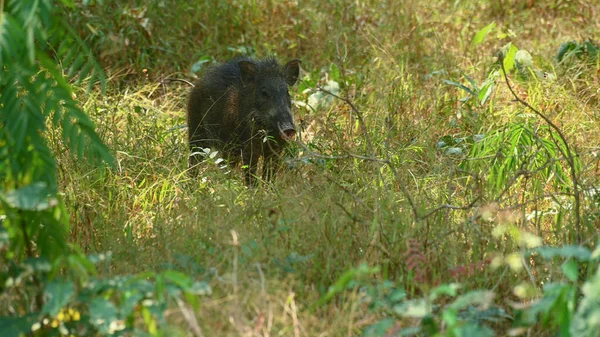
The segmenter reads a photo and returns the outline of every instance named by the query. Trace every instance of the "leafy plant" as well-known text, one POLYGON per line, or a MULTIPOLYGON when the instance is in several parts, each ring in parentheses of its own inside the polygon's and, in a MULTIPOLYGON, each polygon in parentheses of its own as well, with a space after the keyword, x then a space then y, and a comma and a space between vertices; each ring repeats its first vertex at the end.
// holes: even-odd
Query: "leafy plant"
POLYGON ((571 41, 562 43, 559 47, 558 51, 556 55, 556 60, 561 64, 572 62, 575 60, 583 60, 587 61, 591 63, 595 62, 598 56, 599 50, 599 45, 590 40, 583 42, 571 41))
MULTIPOLYGON (((48 124, 62 131, 62 139, 74 156, 91 158, 97 162, 111 163, 113 158, 94 130, 94 125, 74 100, 72 91, 59 66, 47 55, 53 50, 57 52, 71 50, 78 39, 70 31, 65 21, 59 16, 54 15, 54 1, 8 1, 1 10, 0 25, 0 85, 2 114, 0 114, 0 145, 7 150, 0 153, 0 178, 2 185, 0 200, 2 208, 3 225, 11 242, 3 257, 19 260, 41 256, 53 261, 70 251, 66 241, 68 230, 68 217, 63 204, 57 194, 56 164, 44 137, 48 124), (33 248, 31 241, 37 242, 33 248)), ((81 44, 79 49, 85 53, 68 52, 65 56, 72 72, 79 74, 79 81, 91 74, 90 82, 101 78, 99 67, 88 64, 90 52, 81 44)))
MULTIPOLYGON (((503 127, 489 133, 473 144, 469 156, 469 160, 462 161, 461 168, 473 172, 482 173, 489 187, 489 191, 495 194, 500 193, 511 185, 516 177, 535 175, 538 182, 544 182, 552 180, 556 187, 567 190, 570 186, 570 179, 562 163, 557 159, 561 157, 561 151, 556 143, 552 141, 556 136, 548 126, 533 126, 528 116, 523 116, 518 120, 510 123, 503 127)), ((536 186, 542 190, 544 186, 536 186)))
POLYGON ((494 332, 486 324, 506 321, 511 318, 503 309, 493 306, 494 295, 491 291, 481 290, 470 291, 459 295, 460 285, 454 283, 442 284, 432 289, 427 296, 412 299, 407 296, 406 292, 391 281, 384 281, 378 282, 368 276, 380 268, 370 268, 362 264, 360 267, 349 270, 331 287, 327 294, 322 297, 317 306, 322 305, 337 295, 342 294, 348 290, 359 288, 364 302, 368 304, 369 310, 378 314, 383 317, 366 327, 363 331, 363 336, 377 337, 392 334, 402 336, 494 336, 494 332))
POLYGON ((546 328, 557 330, 557 336, 566 337, 576 336, 587 337, 597 336, 600 329, 598 298, 600 291, 600 270, 598 266, 599 246, 592 252, 587 247, 577 246, 548 247, 544 246, 525 251, 525 258, 538 254, 542 259, 551 261, 560 259, 564 260, 561 269, 565 280, 557 280, 544 285, 542 296, 538 299, 531 301, 529 305, 516 311, 514 335, 524 333, 523 329, 538 324, 546 328), (579 272, 581 268, 589 268, 589 278, 581 285, 581 277, 586 275, 579 272))
MULTIPOLYGON (((0 318, 0 335, 8 337, 26 335, 120 335, 130 332, 140 334, 140 327, 135 323, 141 320, 145 323, 145 332, 158 336, 160 324, 164 322, 163 312, 169 300, 185 296, 197 309, 198 303, 195 295, 209 293, 207 284, 195 283, 186 275, 171 271, 105 279, 97 278, 94 263, 104 261, 106 256, 87 257, 67 241, 69 230, 69 217, 64 204, 58 193, 56 163, 46 141, 49 127, 59 130, 66 148, 76 157, 88 159, 99 167, 113 162, 113 157, 94 130, 94 125, 75 100, 71 87, 63 73, 66 68, 69 79, 77 75, 77 85, 84 80, 89 81, 88 89, 99 80, 104 87, 102 71, 93 60, 92 54, 72 31, 62 16, 56 15, 57 1, 47 0, 11 0, 0 3, 0 49, 0 148, 0 225, 0 295, 3 299, 2 310, 13 314, 0 318)), ((63 0, 58 5, 70 6, 71 1, 63 0)))

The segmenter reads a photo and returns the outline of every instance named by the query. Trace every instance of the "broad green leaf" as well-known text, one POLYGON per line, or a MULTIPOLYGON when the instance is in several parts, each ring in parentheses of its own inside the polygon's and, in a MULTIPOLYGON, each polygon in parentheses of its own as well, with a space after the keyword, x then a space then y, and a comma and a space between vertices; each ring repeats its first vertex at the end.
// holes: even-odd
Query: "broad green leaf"
POLYGON ((52 265, 49 260, 45 257, 36 257, 34 258, 27 258, 23 263, 23 264, 28 266, 34 271, 38 273, 43 273, 50 272, 52 269, 52 265))
POLYGON ((516 52, 515 56, 515 60, 518 64, 519 66, 524 67, 533 67, 533 60, 531 54, 525 50, 520 49, 516 52))
POLYGON ((73 281, 55 280, 46 285, 44 292, 45 301, 46 301, 41 313, 50 315, 52 317, 56 317, 61 309, 65 308, 71 301, 75 293, 75 286, 73 281))
POLYGON ((142 313, 142 316, 146 325, 149 334, 153 336, 157 336, 158 332, 156 319, 153 316, 149 308, 145 306, 144 305, 141 309, 142 313))
POLYGON ((67 259, 69 267, 74 273, 78 279, 85 283, 89 280, 90 274, 95 274, 96 270, 94 264, 84 256, 77 254, 71 254, 67 259))
POLYGON ((459 147, 449 147, 443 152, 447 155, 451 156, 455 156, 462 155, 463 153, 463 149, 459 147))
POLYGON ((379 337, 387 335, 387 331, 391 329, 395 325, 396 320, 392 318, 385 318, 369 326, 364 330, 363 335, 365 337, 379 337))
POLYGON ((29 336, 32 331, 32 327, 39 317, 37 314, 29 314, 24 316, 18 317, 0 317, 0 336, 5 337, 14 337, 29 336))
POLYGON ((494 294, 492 291, 482 290, 475 290, 467 293, 458 297, 450 306, 452 308, 458 311, 463 309, 471 305, 480 306, 484 307, 488 306, 493 302, 494 294))
POLYGON ((89 304, 90 318, 90 323, 94 325, 102 334, 112 334, 111 327, 111 323, 117 320, 117 309, 113 303, 103 298, 99 297, 91 300, 89 304))
POLYGON ((192 282, 189 276, 181 272, 170 270, 165 271, 161 274, 163 275, 165 279, 170 281, 179 287, 183 290, 185 290, 189 288, 192 284, 192 282))
POLYGON ((75 8, 75 4, 73 0, 60 0, 61 2, 67 6, 72 9, 75 8))
POLYGON ((578 265, 576 261, 572 259, 570 259, 564 263, 561 267, 561 269, 567 278, 573 282, 577 281, 578 277, 578 265))
POLYGON ((453 297, 456 296, 457 292, 461 287, 461 285, 457 283, 452 283, 448 284, 443 284, 433 289, 429 297, 431 301, 433 301, 439 297, 443 295, 445 296, 449 296, 453 297))
POLYGON ((48 198, 49 192, 50 192, 45 182, 36 182, 34 183, 5 193, 2 197, 11 207, 23 210, 32 210, 41 211, 53 206, 50 204, 55 202, 48 198))
POLYGON ((558 62, 562 62, 567 54, 577 49, 578 48, 578 44, 574 41, 568 41, 570 42, 565 42, 560 45, 557 53, 556 58, 558 62))
POLYGON ((597 314, 600 312, 600 269, 597 269, 595 274, 581 287, 582 298, 580 300, 577 310, 573 317, 570 327, 571 336, 598 336, 598 332, 600 331, 600 315, 597 314))
POLYGON ((475 324, 466 324, 462 326, 455 329, 456 333, 456 336, 465 337, 492 337, 496 335, 493 330, 486 326, 475 324))
POLYGON ((591 257, 591 253, 589 249, 583 246, 573 245, 567 245, 560 247, 548 247, 550 246, 539 247, 530 251, 539 253, 542 257, 546 259, 550 259, 556 257, 570 258, 574 258, 580 261, 589 261, 591 257))
POLYGON ((128 317, 132 314, 134 309, 138 305, 140 301, 144 299, 144 295, 140 292, 134 292, 128 291, 130 292, 124 292, 122 297, 120 309, 121 313, 124 317, 128 317))
POLYGON ((442 317, 446 324, 450 327, 452 327, 456 325, 458 321, 458 316, 456 310, 449 308, 442 313, 442 317))
POLYGON ((586 41, 584 45, 585 45, 586 49, 588 55, 591 60, 595 60, 597 57, 599 53, 599 49, 597 45, 592 42, 593 41, 587 40, 589 41, 586 41))
POLYGON ((473 46, 476 46, 483 42, 486 37, 489 33, 495 26, 495 22, 494 21, 477 32, 472 42, 473 46))
POLYGON ((511 43, 509 46, 503 61, 504 67, 504 69, 508 72, 510 72, 515 66, 515 56, 518 50, 518 48, 511 43))
POLYGON ((185 299, 186 302, 192 307, 194 311, 198 311, 200 307, 200 301, 198 296, 189 292, 184 292, 183 295, 185 299))
MULTIPOLYGON (((598 245, 594 250, 591 255, 591 259, 595 260, 599 258, 597 257, 600 257, 600 245, 598 245)), ((2 241, 1 238, 1 228, 0 231, 0 242, 2 241)))
POLYGON ((9 236, 8 232, 4 226, 2 224, 4 220, 1 215, 0 218, 0 251, 4 249, 9 243, 9 236))
POLYGON ((370 275, 377 272, 380 269, 377 267, 370 267, 365 264, 361 264, 359 267, 352 269, 346 271, 338 280, 338 281, 329 288, 327 293, 316 303, 314 307, 320 306, 326 303, 330 300, 337 294, 347 289, 352 282, 354 280, 361 277, 361 276, 370 275))
POLYGON ((195 281, 190 288, 185 291, 196 295, 208 295, 212 294, 212 289, 208 283, 200 281, 195 281))
POLYGON ((431 308, 429 304, 423 299, 417 299, 415 300, 409 300, 398 304, 393 307, 394 312, 404 317, 423 318, 431 314, 431 308))
POLYGON ((482 87, 479 92, 478 98, 479 98, 481 106, 482 105, 484 105, 487 101, 493 91, 494 86, 494 82, 487 82, 482 87))
POLYGON ((162 274, 157 274, 155 280, 155 289, 156 299, 161 302, 164 300, 165 284, 165 279, 162 274))

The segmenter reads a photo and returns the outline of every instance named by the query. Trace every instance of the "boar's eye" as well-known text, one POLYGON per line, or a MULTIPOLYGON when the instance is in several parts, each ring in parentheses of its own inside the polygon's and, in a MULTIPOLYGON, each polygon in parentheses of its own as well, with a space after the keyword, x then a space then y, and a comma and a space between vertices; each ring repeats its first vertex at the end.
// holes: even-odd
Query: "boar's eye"
POLYGON ((261 92, 261 97, 266 100, 267 98, 268 100, 270 96, 266 89, 262 89, 261 92))

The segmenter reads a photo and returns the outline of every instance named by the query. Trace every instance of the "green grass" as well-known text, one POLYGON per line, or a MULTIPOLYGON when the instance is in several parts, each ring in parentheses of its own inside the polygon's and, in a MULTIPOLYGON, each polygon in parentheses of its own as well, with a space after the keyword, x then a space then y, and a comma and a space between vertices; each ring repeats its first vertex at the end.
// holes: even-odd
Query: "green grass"
MULTIPOLYGON (((459 101, 468 93, 444 82, 445 78, 469 86, 461 72, 482 84, 494 66, 494 53, 509 41, 533 55, 534 67, 557 76, 556 81, 525 80, 515 72, 509 74, 518 94, 557 123, 579 155, 581 187, 598 186, 598 90, 599 61, 558 64, 553 58, 562 42, 600 35, 592 13, 600 11, 599 6, 576 3, 556 6, 554 1, 532 1, 531 7, 512 1, 434 3, 383 1, 343 3, 313 0, 301 4, 291 1, 252 2, 236 1, 162 6, 163 2, 115 4, 111 0, 86 10, 92 19, 71 13, 76 28, 98 51, 110 77, 107 94, 78 92, 78 100, 98 125, 98 132, 118 159, 115 169, 98 171, 69 157, 55 139, 61 189, 71 214, 71 238, 87 252, 113 252, 112 264, 102 272, 111 275, 174 268, 211 283, 213 294, 202 300, 201 310, 195 313, 205 336, 258 335, 354 336, 386 315, 385 311, 368 309, 368 298, 357 288, 340 294, 322 307, 312 307, 345 272, 363 263, 381 268, 368 282, 391 280, 413 298, 427 295, 437 284, 460 282, 464 289, 488 289, 496 292, 496 304, 510 312, 512 301, 521 301, 512 290, 523 281, 538 289, 545 278, 560 278, 558 263, 530 260, 527 270, 512 270, 500 259, 501 268, 491 268, 489 260, 522 250, 518 232, 530 232, 552 245, 575 243, 567 163, 557 151, 551 169, 517 175, 519 169, 532 168, 521 156, 493 158, 497 150, 512 146, 504 132, 487 148, 489 155, 473 152, 474 141, 457 141, 461 154, 451 156, 436 146, 440 140, 460 139, 507 129, 521 121, 536 131, 532 144, 513 148, 534 151, 536 139, 544 138, 555 144, 541 120, 513 101, 501 77, 487 103, 482 105, 475 100, 459 101), (160 84, 165 77, 189 78, 192 65, 203 58, 224 60, 242 49, 260 57, 274 53, 283 60, 301 58, 305 77, 293 94, 296 101, 306 102, 313 89, 331 79, 341 83, 341 94, 364 116, 364 129, 349 103, 337 99, 315 111, 298 106, 295 119, 305 127, 301 138, 314 153, 292 144, 294 157, 272 185, 247 190, 239 168, 223 169, 207 161, 199 178, 191 178, 186 172, 188 152, 184 125, 188 87, 180 83, 160 84), (475 33, 493 21, 498 25, 481 45, 471 45, 475 33), (507 224, 513 233, 495 237, 493 231, 507 224), (527 214, 552 210, 557 212, 529 219, 527 214), (557 180, 557 172, 564 172, 567 180, 557 180)), ((598 200, 584 199, 583 243, 592 246, 597 240, 598 200)), ((174 308, 168 318, 178 335, 186 335, 182 315, 174 308)), ((511 325, 507 320, 495 327, 500 336, 511 325)), ((416 319, 402 318, 402 327, 416 323, 416 319)), ((533 328, 533 335, 553 335, 533 328)))

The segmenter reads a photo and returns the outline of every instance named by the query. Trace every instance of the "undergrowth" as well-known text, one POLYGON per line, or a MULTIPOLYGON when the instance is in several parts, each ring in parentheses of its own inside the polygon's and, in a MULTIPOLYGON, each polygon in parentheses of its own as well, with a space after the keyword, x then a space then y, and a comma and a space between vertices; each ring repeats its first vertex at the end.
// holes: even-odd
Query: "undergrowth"
MULTIPOLYGON (((108 75, 106 91, 74 83, 74 98, 96 124, 96 132, 115 157, 115 166, 106 170, 71 156, 70 144, 63 141, 60 128, 46 130, 49 147, 54 151, 60 197, 70 218, 70 242, 87 254, 111 253, 111 263, 98 265, 98 275, 108 277, 154 272, 152 281, 177 271, 209 288, 193 311, 175 299, 165 304, 166 322, 149 334, 181 336, 343 336, 489 336, 509 333, 536 336, 594 336, 598 268, 596 247, 600 213, 598 135, 598 42, 579 38, 599 34, 594 18, 600 7, 582 2, 435 2, 431 3, 376 1, 346 3, 316 0, 300 3, 292 1, 217 1, 202 3, 151 1, 75 2, 75 8, 63 7, 61 13, 96 54, 108 75), (291 90, 300 131, 274 184, 245 188, 239 168, 224 165, 218 152, 209 152, 198 179, 188 175, 185 112, 189 86, 167 78, 194 79, 206 66, 241 53, 259 57, 274 54, 283 60, 302 58, 302 81, 291 90)), ((0 306, 2 316, 11 311, 0 306)))

